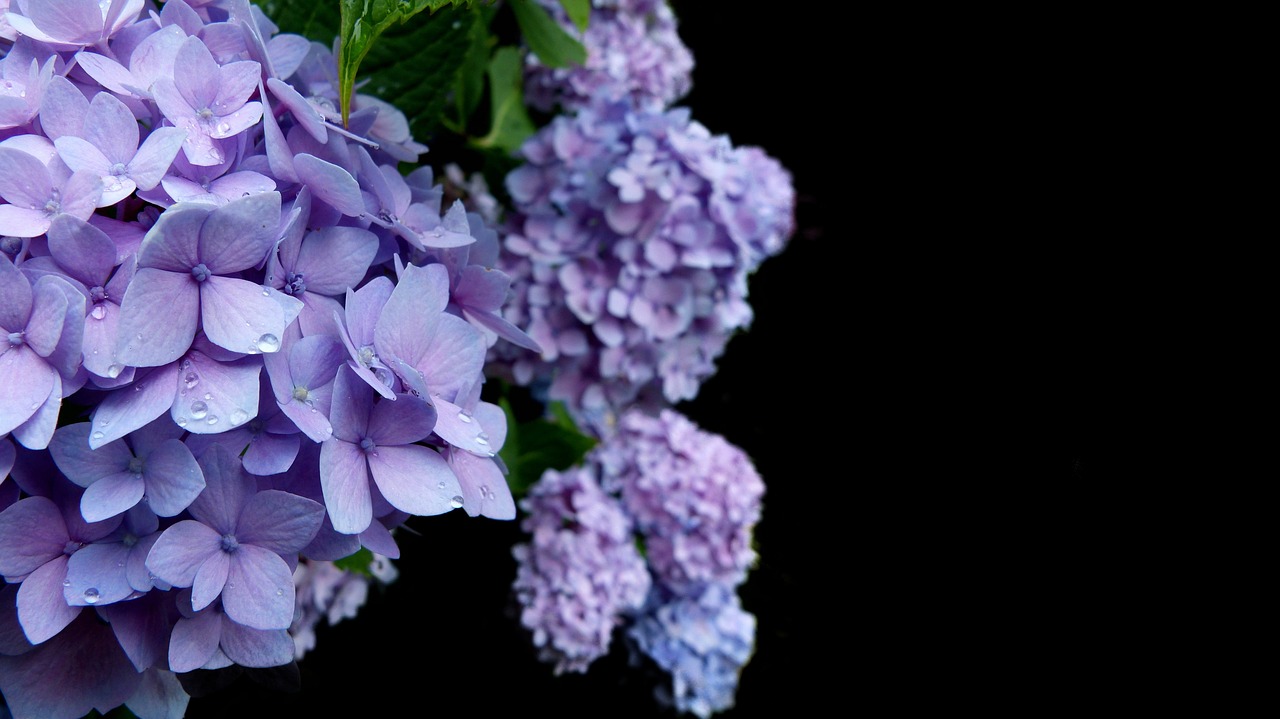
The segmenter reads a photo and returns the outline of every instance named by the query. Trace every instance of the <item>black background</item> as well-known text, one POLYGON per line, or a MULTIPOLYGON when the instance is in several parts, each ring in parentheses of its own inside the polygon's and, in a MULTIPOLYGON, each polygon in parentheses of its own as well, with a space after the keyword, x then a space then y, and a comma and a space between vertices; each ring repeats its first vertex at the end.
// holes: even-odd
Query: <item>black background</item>
MULTIPOLYGON (((749 453, 767 486, 762 520, 755 530, 760 562, 740 591, 744 607, 758 618, 756 653, 742 674, 735 708, 718 716, 730 719, 825 707, 852 682, 858 598, 863 592, 856 510, 844 501, 856 473, 844 453, 852 451, 857 382, 830 382, 831 376, 852 371, 858 360, 851 274, 837 262, 852 256, 853 233, 848 229, 834 237, 827 223, 831 205, 838 202, 849 216, 856 201, 850 182, 853 111, 845 94, 848 54, 831 42, 836 33, 808 14, 786 12, 777 4, 769 12, 743 11, 741 3, 684 0, 672 3, 680 18, 680 34, 695 56, 693 92, 682 101, 711 133, 728 135, 735 146, 759 145, 792 172, 798 195, 796 232, 785 252, 765 261, 750 281, 750 299, 757 314, 751 328, 730 341, 716 375, 681 410, 704 429, 720 434, 749 453), (845 346, 835 353, 821 348, 833 340, 845 346)), ((400 533, 400 578, 368 601, 356 619, 318 628, 318 646, 299 663, 301 692, 278 692, 242 674, 231 686, 191 701, 187 717, 282 716, 453 716, 524 712, 562 717, 675 717, 652 700, 652 685, 666 676, 648 667, 630 667, 620 641, 585 674, 553 676, 550 665, 539 662, 511 604, 510 587, 516 567, 510 548, 525 538, 516 522, 500 522, 453 513, 409 522, 418 534, 400 533)))

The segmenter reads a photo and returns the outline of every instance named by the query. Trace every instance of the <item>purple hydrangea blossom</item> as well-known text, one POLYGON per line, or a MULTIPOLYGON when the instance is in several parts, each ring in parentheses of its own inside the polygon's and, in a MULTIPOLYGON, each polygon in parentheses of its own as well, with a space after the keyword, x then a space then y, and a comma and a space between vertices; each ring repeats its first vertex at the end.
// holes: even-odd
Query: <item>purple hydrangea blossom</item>
POLYGON ((658 692, 658 699, 682 712, 691 713, 703 719, 733 707, 741 671, 749 661, 755 649, 756 617, 744 610, 732 585, 712 583, 695 593, 682 596, 656 598, 649 603, 647 611, 628 629, 627 635, 636 650, 646 655, 672 675, 671 687, 658 692))
POLYGON ((692 87, 693 55, 678 36, 677 19, 666 0, 593 0, 586 30, 579 30, 557 0, 540 0, 540 4, 552 14, 564 29, 581 41, 587 52, 586 63, 565 68, 548 67, 532 52, 526 59, 524 88, 528 104, 547 113, 557 109, 571 112, 588 105, 630 98, 639 105, 670 106, 685 96, 692 87))
POLYGON ((215 208, 200 202, 170 206, 146 235, 138 252, 138 268, 121 303, 120 337, 116 355, 121 361, 134 366, 159 366, 175 361, 190 348, 199 328, 215 344, 231 351, 250 354, 279 351, 283 332, 301 310, 302 302, 275 290, 235 276, 238 272, 262 265, 275 243, 280 214, 280 194, 272 192, 250 195, 215 208))
POLYGON ((640 609, 651 586, 650 576, 634 543, 631 522, 615 499, 602 490, 591 468, 575 468, 561 473, 550 469, 530 489, 521 506, 528 513, 521 525, 531 539, 512 548, 518 567, 513 589, 521 605, 521 624, 530 630, 541 660, 554 664, 555 673, 585 672, 594 660, 608 653, 613 634, 626 618, 640 609))
POLYGON ((765 485, 746 453, 720 435, 704 431, 683 415, 667 408, 655 416, 633 409, 623 414, 615 434, 594 449, 593 461, 600 462, 603 488, 619 497, 645 543, 647 562, 656 579, 667 588, 683 592, 708 582, 736 585, 744 581, 757 556, 752 546, 753 530, 760 519, 765 485))
POLYGON ((618 103, 583 108, 574 116, 559 116, 526 142, 521 153, 526 163, 505 178, 517 212, 508 218, 499 267, 513 278, 517 298, 506 309, 506 318, 525 331, 543 348, 540 357, 502 344, 490 355, 494 368, 504 368, 518 384, 549 384, 548 398, 565 402, 579 423, 607 435, 621 409, 634 405, 655 408, 693 398, 734 333, 750 326, 752 311, 747 299, 748 278, 767 254, 781 250, 794 229, 794 196, 787 171, 749 148, 733 148, 726 136, 713 136, 684 110, 659 111, 618 103))
POLYGON ((150 551, 146 563, 151 572, 174 587, 191 587, 191 610, 199 612, 221 596, 223 609, 234 622, 259 630, 287 629, 292 619, 294 607, 293 573, 286 558, 303 549, 319 529, 324 508, 310 499, 277 490, 257 491, 256 481, 244 471, 240 460, 221 445, 213 445, 198 459, 206 481, 206 488, 188 510, 194 519, 181 520, 165 530, 150 551))

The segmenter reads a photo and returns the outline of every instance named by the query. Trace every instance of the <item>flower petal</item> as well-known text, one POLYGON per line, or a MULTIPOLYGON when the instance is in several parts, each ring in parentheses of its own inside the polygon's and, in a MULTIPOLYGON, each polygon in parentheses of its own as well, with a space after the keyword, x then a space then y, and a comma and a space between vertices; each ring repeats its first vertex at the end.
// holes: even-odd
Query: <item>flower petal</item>
POLYGON ((216 434, 241 425, 257 415, 262 365, 259 359, 251 357, 219 362, 200 351, 192 351, 187 355, 179 369, 181 376, 177 386, 178 395, 170 410, 171 417, 178 425, 195 434, 216 434), (198 383, 191 385, 193 375, 198 383))
POLYGON ((89 436, 89 447, 96 449, 150 423, 161 415, 173 405, 176 389, 178 366, 175 362, 154 369, 137 373, 131 386, 132 390, 127 392, 115 391, 107 393, 92 414, 92 430, 89 436))
POLYGON ((215 534, 235 534, 238 519, 245 505, 257 491, 256 481, 244 472, 238 457, 219 444, 214 444, 197 458, 206 482, 206 487, 188 509, 192 516, 215 530, 215 534))
POLYGON ((464 500, 464 508, 469 516, 483 516, 499 520, 510 520, 516 518, 516 506, 507 481, 492 458, 480 457, 465 451, 449 450, 448 462, 459 482, 464 500))
POLYGON ((214 274, 228 274, 260 266, 274 246, 281 217, 281 198, 279 192, 264 192, 236 199, 212 211, 205 223, 200 234, 199 253, 201 259, 214 274))
POLYGON ((97 522, 119 515, 136 505, 142 498, 145 492, 145 484, 140 475, 125 471, 103 477, 94 482, 86 488, 81 498, 81 513, 86 521, 97 522))
POLYGON ((227 584, 223 591, 223 606, 227 616, 238 623, 257 629, 287 629, 293 621, 295 605, 295 589, 291 571, 283 558, 271 551, 251 544, 244 544, 232 555, 227 584))
POLYGON ((171 438, 165 441, 146 457, 143 474, 148 505, 155 514, 162 517, 175 516, 188 507, 205 488, 205 481, 201 470, 190 449, 178 439, 171 438))
POLYGON ((206 607, 216 599, 223 590, 227 582, 230 563, 230 556, 227 552, 219 551, 212 554, 201 564, 196 573, 193 581, 191 597, 192 609, 198 612, 206 607))
POLYGON ((396 508, 414 515, 436 515, 448 512, 457 507, 454 498, 461 496, 461 489, 457 479, 445 460, 435 450, 417 445, 379 447, 367 455, 369 467, 378 488, 390 504, 396 508))
POLYGON ((221 613, 213 609, 198 614, 190 618, 181 618, 176 622, 170 640, 168 658, 171 671, 183 673, 201 668, 210 660, 218 648, 222 630, 223 617, 221 613))
POLYGON ((213 276, 200 285, 200 299, 202 323, 205 334, 215 344, 235 352, 251 354, 278 352, 286 329, 301 310, 302 302, 288 297, 296 309, 288 310, 262 286, 245 280, 213 276))
POLYGON ((364 531, 372 521, 372 502, 369 485, 367 461, 363 452, 356 446, 335 437, 322 443, 319 464, 324 501, 335 531, 345 534, 354 534, 364 531))
POLYGON ((142 190, 150 190, 157 186, 172 164, 187 135, 187 131, 174 127, 161 127, 153 130, 143 142, 132 159, 127 164, 128 177, 133 180, 137 187, 142 190))
POLYGON ((181 520, 165 530, 150 550, 146 562, 147 567, 155 576, 176 587, 189 587, 193 585, 197 572, 202 564, 215 553, 221 553, 221 537, 216 531, 198 521, 192 520, 181 520))
POLYGON ((33 496, 21 500, 0 512, 0 575, 8 577, 20 577, 28 574, 44 564, 62 555, 68 536, 65 522, 57 505, 49 498, 33 496))
POLYGON ((121 303, 118 341, 116 355, 119 362, 136 367, 158 366, 172 362, 182 356, 190 347, 195 335, 200 316, 200 288, 190 275, 144 267, 137 270, 121 303))
POLYGON ((253 628, 231 621, 224 620, 221 642, 222 649, 237 665, 253 668, 266 668, 288 664, 294 660, 295 645, 290 635, 285 629, 262 630, 253 628))
POLYGON ((72 622, 81 611, 81 607, 70 607, 63 597, 63 582, 66 577, 68 557, 59 556, 38 568, 26 577, 19 588, 17 596, 18 617, 27 639, 33 644, 41 644, 56 635, 72 622))
POLYGON ((0 387, 6 388, 0 394, 0 436, 9 433, 32 417, 41 407, 52 392, 58 373, 26 345, 9 349, 0 355, 0 387))
POLYGON ((246 505, 237 524, 237 538, 240 542, 256 545, 282 555, 298 552, 312 540, 320 527, 325 510, 322 505, 310 499, 280 490, 262 490, 253 496, 246 505))
POLYGON ((69 606, 106 605, 121 601, 133 594, 133 589, 127 581, 127 573, 124 567, 130 549, 122 543, 112 542, 87 545, 71 555, 68 562, 66 579, 63 583, 62 595, 69 606))

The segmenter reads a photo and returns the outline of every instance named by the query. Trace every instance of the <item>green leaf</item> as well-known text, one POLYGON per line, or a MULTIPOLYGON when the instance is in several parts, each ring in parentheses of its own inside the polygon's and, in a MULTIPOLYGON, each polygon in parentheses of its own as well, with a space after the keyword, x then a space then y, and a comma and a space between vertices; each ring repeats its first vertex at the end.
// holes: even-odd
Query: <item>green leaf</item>
POLYGON ((458 71, 455 92, 457 123, 460 133, 465 131, 468 120, 476 110, 483 96, 485 79, 492 45, 492 39, 487 29, 489 17, 486 17, 470 24, 468 37, 469 43, 458 71))
POLYGON ((519 49, 509 46, 497 48, 490 62, 488 74, 491 105, 491 129, 487 135, 472 142, 479 148, 497 148, 508 153, 514 153, 528 137, 536 131, 523 102, 522 54, 519 49))
POLYGON ((591 5, 589 0, 560 0, 560 4, 580 31, 585 31, 588 26, 591 5))
POLYGON ((361 80, 368 79, 360 91, 390 102, 403 112, 409 120, 411 133, 418 141, 426 141, 437 129, 458 85, 458 77, 471 46, 473 29, 485 21, 480 8, 455 7, 417 16, 408 23, 388 30, 368 53, 362 65, 361 80))
POLYGON ((581 463, 586 453, 597 444, 597 440, 581 433, 574 424, 561 403, 551 405, 548 417, 518 423, 505 397, 499 403, 507 414, 508 432, 500 456, 510 471, 508 482, 516 498, 523 496, 531 485, 538 481, 547 469, 563 471, 581 463))
POLYGON ((447 5, 472 5, 475 0, 340 0, 340 40, 338 58, 339 95, 344 126, 348 122, 352 95, 358 70, 378 38, 392 27, 403 23, 424 10, 429 10, 433 13, 447 5))
POLYGON ((581 43, 566 32, 550 14, 533 0, 510 0, 510 4, 515 14, 521 33, 530 49, 542 63, 550 67, 561 68, 585 64, 587 51, 581 43))
POLYGON ((373 555, 371 551, 363 547, 347 557, 345 557, 334 561, 334 565, 343 571, 358 573, 367 576, 372 576, 371 564, 373 560, 373 555))

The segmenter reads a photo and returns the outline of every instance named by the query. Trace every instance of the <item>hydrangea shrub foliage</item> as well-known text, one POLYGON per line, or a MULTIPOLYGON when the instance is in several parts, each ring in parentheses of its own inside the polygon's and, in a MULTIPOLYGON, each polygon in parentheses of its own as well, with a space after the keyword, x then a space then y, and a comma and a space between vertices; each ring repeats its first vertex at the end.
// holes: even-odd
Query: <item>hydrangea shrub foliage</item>
POLYGON ((586 671, 617 635, 672 676, 659 699, 701 717, 732 706, 738 676, 754 648, 755 621, 735 595, 756 558, 750 541, 765 487, 745 453, 672 409, 697 393, 732 334, 750 325, 747 278, 762 260, 783 250, 793 229, 791 175, 760 148, 735 147, 674 105, 690 90, 693 53, 679 41, 677 18, 662 0, 332 2, 213 0, 0 0, 0 628, 0 714, 57 719, 126 708, 141 719, 183 716, 191 698, 183 685, 196 670, 285 667, 316 647, 316 626, 354 618, 372 586, 394 582, 402 526, 449 512, 520 524, 530 539, 512 548, 520 567, 512 587, 531 639, 555 672, 586 671), (530 391, 547 414, 518 420, 504 392, 530 391), (498 14, 509 12, 519 33, 504 35, 498 14))

